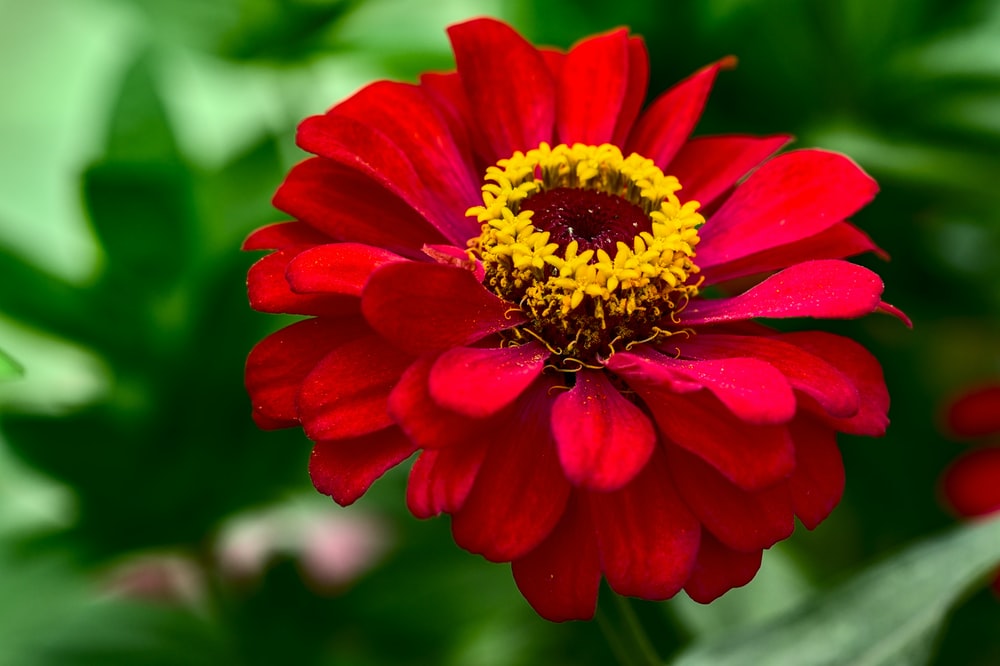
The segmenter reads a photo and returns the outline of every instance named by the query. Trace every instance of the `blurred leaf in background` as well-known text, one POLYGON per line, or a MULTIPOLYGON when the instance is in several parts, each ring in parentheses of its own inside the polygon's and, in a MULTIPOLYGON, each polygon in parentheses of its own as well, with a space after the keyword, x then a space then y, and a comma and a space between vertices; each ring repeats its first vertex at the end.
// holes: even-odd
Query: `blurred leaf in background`
MULTIPOLYGON (((417 522, 405 513, 402 475, 387 475, 354 511, 390 536, 375 568, 331 589, 310 586, 300 551, 283 547, 304 503, 321 526, 344 517, 344 511, 311 494, 305 470, 310 445, 298 433, 257 431, 242 386, 242 363, 253 342, 285 322, 249 311, 243 285, 252 258, 237 251, 249 230, 280 219, 268 202, 277 185, 302 154, 294 146, 294 126, 375 78, 414 80, 419 72, 452 67, 444 26, 479 13, 508 18, 533 41, 565 47, 588 34, 626 24, 645 38, 652 57, 651 96, 724 54, 737 54, 741 66, 721 77, 698 132, 796 133, 798 144, 846 151, 877 178, 883 193, 854 220, 894 257, 882 267, 889 299, 917 322, 909 334, 879 317, 839 324, 882 358, 894 403, 889 436, 878 442, 843 441, 849 483, 843 505, 818 532, 797 534, 754 583, 708 607, 677 601, 636 606, 661 655, 724 634, 735 621, 766 620, 826 593, 833 579, 948 524, 934 497, 934 480, 955 451, 933 428, 936 406, 956 388, 1000 371, 1000 91, 1000 4, 993 0, 842 0, 707 0, 695 3, 498 0, 0 0, 0 247, 0 605, 0 664, 607 664, 614 658, 591 624, 548 625, 527 609, 506 572, 452 546, 446 521, 417 522), (160 561, 169 554, 195 571, 196 601, 123 599, 110 583, 138 562, 160 561), (254 578, 236 578, 220 556, 229 525, 254 524, 249 543, 269 553, 254 578)), ((938 646, 932 664, 987 664, 1000 662, 999 609, 987 592, 962 604, 938 646)))

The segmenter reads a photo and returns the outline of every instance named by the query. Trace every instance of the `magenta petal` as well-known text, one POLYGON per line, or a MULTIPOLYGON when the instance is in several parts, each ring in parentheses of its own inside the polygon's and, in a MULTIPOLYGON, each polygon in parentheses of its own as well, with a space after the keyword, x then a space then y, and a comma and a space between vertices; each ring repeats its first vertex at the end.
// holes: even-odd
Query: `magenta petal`
POLYGON ((618 116, 626 93, 630 60, 627 31, 620 28, 612 33, 584 40, 569 51, 563 63, 557 89, 557 108, 556 125, 560 142, 569 145, 576 143, 598 145, 610 141, 614 133, 618 116))
POLYGON ((443 512, 453 513, 462 507, 485 456, 488 447, 482 442, 469 442, 467 446, 454 446, 446 449, 423 451, 417 459, 411 469, 407 489, 407 506, 415 517, 425 519, 438 515, 443 512))
POLYGON ((820 259, 841 259, 868 252, 875 252, 886 259, 885 253, 863 232, 848 222, 839 222, 810 237, 784 245, 779 246, 738 259, 709 267, 701 267, 705 285, 717 284, 726 280, 775 271, 805 261, 820 259))
POLYGON ((786 428, 782 426, 751 426, 730 416, 713 397, 694 394, 682 397, 637 387, 663 435, 675 444, 694 454, 711 465, 731 482, 743 490, 754 491, 770 486, 788 477, 795 468, 794 446, 786 428))
MULTIPOLYGON (((857 413, 860 406, 858 391, 853 384, 844 374, 822 359, 791 343, 774 337, 702 333, 680 343, 676 350, 678 354, 690 355, 698 358, 725 359, 736 357, 748 357, 767 362, 783 374, 793 388, 812 397, 832 416, 849 417, 857 413)), ((664 351, 669 353, 671 349, 667 340, 664 351)))
POLYGON ((821 411, 817 412, 821 419, 839 431, 856 435, 879 436, 884 434, 889 421, 887 413, 890 401, 881 367, 877 359, 860 344, 847 338, 828 333, 811 331, 782 334, 780 338, 828 362, 852 382, 858 392, 860 408, 855 415, 845 418, 834 418, 821 411))
POLYGON ((446 408, 471 417, 482 418, 496 413, 513 402, 541 373, 550 352, 540 343, 534 342, 517 347, 499 348, 453 348, 443 353, 434 364, 429 377, 430 393, 435 401, 446 408))
POLYGON ((692 387, 705 388, 717 397, 734 416, 751 424, 775 424, 788 422, 796 412, 796 400, 788 381, 772 364, 753 358, 728 358, 716 360, 700 360, 676 359, 643 346, 634 351, 617 353, 607 361, 606 367, 624 377, 628 382, 662 387, 673 392, 684 393, 690 392, 692 387))
POLYGON ((313 449, 309 464, 309 472, 317 491, 332 497, 339 505, 347 506, 363 495, 374 481, 390 469, 407 459, 417 448, 395 428, 387 428, 356 438, 325 441, 318 441, 313 449))
POLYGON ((328 319, 324 318, 301 321, 280 330, 263 339, 251 351, 246 361, 245 382, 252 403, 254 419, 272 428, 298 425, 297 397, 305 378, 332 349, 368 331, 362 319, 328 319))
POLYGON ((405 260, 396 254, 384 249, 356 243, 338 243, 320 245, 306 250, 299 254, 287 265, 286 276, 291 287, 297 293, 326 293, 359 296, 368 278, 375 269, 386 264, 405 260))
POLYGON ((364 435, 391 425, 392 421, 387 412, 387 402, 389 393, 411 361, 410 357, 388 345, 376 335, 369 334, 341 345, 328 354, 305 379, 299 397, 299 411, 305 434, 312 440, 339 439, 364 435))
POLYGON ((598 491, 616 490, 629 483, 648 461, 656 443, 656 434, 648 418, 635 404, 624 398, 603 372, 584 369, 576 374, 574 387, 556 397, 552 410, 552 431, 561 463, 567 477, 573 484, 598 491))
POLYGON ((434 358, 429 356, 418 359, 404 372, 389 395, 388 410, 391 417, 413 441, 423 448, 440 448, 471 443, 481 439, 480 433, 494 427, 491 420, 475 419, 441 407, 430 395, 429 378, 434 358))
POLYGON ((674 86, 654 101, 642 114, 628 139, 624 153, 636 152, 653 161, 662 168, 668 165, 688 138, 698 121, 719 69, 735 66, 735 59, 729 57, 703 68, 674 86))
POLYGON ((698 265, 706 268, 812 236, 847 218, 870 201, 878 190, 877 184, 850 159, 840 154, 817 150, 799 150, 780 155, 766 162, 741 184, 700 230, 701 242, 698 247, 698 265))
POLYGON ((668 172, 678 178, 683 188, 679 195, 682 201, 694 200, 700 202, 703 209, 714 203, 716 199, 728 191, 745 175, 789 142, 791 137, 784 135, 764 137, 728 135, 718 136, 696 137, 685 143, 668 167, 668 172))
POLYGON ((671 445, 668 450, 671 473, 684 502, 707 529, 724 545, 734 550, 749 552, 766 548, 791 535, 794 529, 794 518, 790 493, 786 483, 780 483, 758 492, 745 492, 732 485, 710 466, 697 457, 671 445))
POLYGON ((753 579, 760 567, 762 560, 762 549, 746 552, 735 551, 724 546, 707 531, 703 531, 696 566, 685 586, 685 591, 691 599, 699 603, 708 604, 731 589, 745 585, 753 579))
POLYGON ((776 318, 807 317, 838 319, 853 318, 874 312, 879 307, 883 284, 878 275, 868 269, 848 262, 835 260, 818 260, 797 264, 773 275, 744 293, 734 297, 714 300, 695 300, 680 316, 682 324, 691 326, 745 320, 759 317, 776 318))
POLYGON ((468 97, 472 114, 478 126, 489 128, 487 138, 495 153, 492 161, 510 156, 517 150, 526 150, 536 147, 543 141, 551 141, 555 116, 555 87, 545 61, 539 51, 505 23, 492 19, 478 19, 452 26, 448 30, 454 51, 457 68, 468 97))
POLYGON ((298 294, 292 291, 286 276, 288 266, 297 254, 297 249, 289 248, 276 251, 262 258, 253 264, 248 272, 247 281, 247 290, 251 307, 262 312, 339 317, 358 313, 360 305, 359 300, 353 296, 338 294, 298 294))
POLYGON ((287 247, 303 246, 304 247, 328 243, 333 239, 303 222, 294 221, 271 224, 251 232, 241 248, 246 251, 283 249, 287 247))
POLYGON ((362 294, 362 310, 367 320, 381 335, 400 348, 418 354, 468 345, 488 335, 514 326, 524 321, 524 317, 515 307, 493 295, 478 282, 470 271, 447 265, 412 262, 385 265, 372 274, 362 294))
POLYGON ((528 390, 520 400, 512 416, 482 435, 489 445, 489 450, 463 507, 453 515, 452 530, 456 543, 471 552, 480 554, 492 561, 510 561, 523 556, 538 546, 551 532, 563 514, 570 491, 570 486, 561 469, 549 429, 551 382, 540 382, 528 390))
POLYGON ((548 621, 589 620, 594 616, 601 576, 597 546, 585 504, 575 497, 571 497, 562 518, 549 536, 535 549, 512 562, 512 572, 518 588, 535 611, 548 621))
POLYGON ((682 588, 695 563, 701 532, 698 522, 681 500, 670 481, 670 474, 662 453, 654 457, 633 482, 619 491, 608 493, 588 493, 603 571, 612 589, 619 594, 657 600, 669 598, 682 588))
POLYGON ((806 528, 811 530, 820 524, 838 504, 843 493, 845 482, 844 468, 833 430, 805 416, 792 423, 791 430, 796 449, 796 468, 789 483, 794 511, 806 528))

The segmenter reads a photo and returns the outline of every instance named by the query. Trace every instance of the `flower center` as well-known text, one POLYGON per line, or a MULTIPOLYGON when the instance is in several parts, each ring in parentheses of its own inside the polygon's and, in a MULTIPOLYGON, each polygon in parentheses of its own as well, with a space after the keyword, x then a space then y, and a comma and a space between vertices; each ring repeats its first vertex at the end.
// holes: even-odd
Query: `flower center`
POLYGON ((670 335, 678 313, 698 290, 697 267, 693 262, 698 228, 704 221, 694 201, 681 204, 675 194, 681 187, 676 178, 666 175, 650 160, 634 153, 625 159, 616 146, 560 145, 552 147, 543 142, 538 148, 511 156, 488 168, 483 187, 483 204, 467 211, 483 224, 481 235, 470 242, 471 252, 482 261, 485 272, 484 286, 522 309, 530 320, 510 333, 512 345, 534 338, 542 341, 558 358, 561 369, 574 369, 567 361, 590 365, 631 344, 670 335))

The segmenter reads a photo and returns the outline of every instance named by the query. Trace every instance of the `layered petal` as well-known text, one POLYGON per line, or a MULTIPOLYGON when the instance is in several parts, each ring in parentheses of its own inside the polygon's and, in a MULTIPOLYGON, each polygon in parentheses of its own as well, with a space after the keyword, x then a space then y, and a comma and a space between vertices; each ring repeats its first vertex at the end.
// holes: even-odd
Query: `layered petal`
POLYGON ((661 453, 656 455, 634 481, 619 491, 608 493, 588 493, 602 569, 611 588, 619 594, 657 600, 671 597, 683 587, 695 564, 701 531, 697 520, 680 499, 669 479, 666 461, 661 453))
POLYGON ((388 394, 411 362, 411 357, 387 345, 376 335, 368 333, 339 346, 325 356, 305 378, 298 399, 299 415, 307 436, 314 440, 337 439, 362 436, 393 424, 387 410, 388 394))
POLYGON ((571 497, 562 518, 552 532, 538 547, 512 562, 512 571, 517 587, 539 615, 551 621, 586 620, 594 616, 601 575, 599 555, 586 503, 575 497, 571 497))
POLYGON ((329 242, 333 239, 318 230, 304 223, 296 221, 271 224, 253 231, 244 242, 242 247, 244 251, 284 249, 288 247, 308 247, 329 242))
POLYGON ((708 604, 731 589, 745 585, 753 579, 760 567, 762 560, 762 550, 746 552, 736 551, 728 548, 713 537, 710 532, 703 531, 696 565, 684 588, 690 598, 699 603, 708 604))
POLYGON ((360 306, 358 299, 349 295, 339 294, 300 294, 293 291, 286 277, 288 266, 298 254, 298 249, 286 248, 272 253, 260 259, 251 266, 247 278, 247 290, 251 307, 261 312, 339 317, 358 313, 360 306))
POLYGON ((845 482, 844 468, 833 430, 811 419, 806 415, 796 420, 791 427, 792 436, 795 443, 796 468, 789 482, 794 513, 809 530, 814 529, 829 515, 839 502, 843 493, 845 482))
POLYGON ((480 418, 492 415, 509 405, 540 375, 550 352, 542 345, 534 342, 515 347, 497 348, 477 348, 457 347, 444 352, 433 365, 429 379, 429 386, 432 397, 441 406, 471 417, 480 418))
POLYGON ((329 495, 340 505, 346 506, 354 502, 366 492, 373 482, 390 469, 408 458, 417 449, 398 429, 391 427, 358 437, 324 441, 317 441, 310 458, 309 471, 313 483, 319 492, 329 495))
POLYGON ((412 514, 419 518, 429 518, 444 512, 453 513, 461 509, 485 457, 488 447, 485 440, 479 439, 462 446, 422 451, 411 469, 407 489, 407 505, 412 514))
POLYGON ((559 141, 571 145, 578 142, 597 145, 611 141, 617 125, 619 114, 625 101, 629 83, 630 53, 627 30, 620 29, 605 35, 585 40, 571 49, 562 63, 557 88, 557 106, 556 127, 559 141))
POLYGON ((817 260, 794 265, 772 276, 738 296, 713 300, 693 301, 681 315, 683 325, 693 326, 746 320, 759 317, 774 318, 807 317, 838 319, 859 317, 874 312, 879 307, 883 284, 878 275, 863 267, 843 261, 829 260, 817 260))
POLYGON ((552 430, 560 461, 567 477, 573 484, 598 491, 616 490, 629 483, 648 461, 656 442, 656 434, 648 418, 639 407, 622 396, 604 372, 585 369, 576 374, 574 387, 556 397, 552 409, 552 430))
POLYGON ((524 318, 521 312, 483 288, 470 271, 447 265, 410 262, 383 266, 372 275, 362 294, 362 311, 372 327, 393 344, 414 354, 440 351, 473 343, 489 335, 522 323, 524 318))
POLYGON ((371 274, 380 266, 406 260, 397 254, 381 248, 355 243, 338 243, 317 245, 301 252, 290 261, 286 269, 286 278, 292 290, 299 294, 321 293, 360 296, 363 288, 371 274))
POLYGON ((554 385, 550 382, 539 382, 525 393, 511 417, 483 434, 489 444, 489 450, 463 506, 453 515, 452 530, 456 543, 473 553, 478 553, 492 561, 509 561, 522 557, 539 545, 551 532, 563 514, 571 489, 561 469, 549 427, 550 399, 547 392, 554 385))
POLYGON ((706 268, 810 237, 845 219, 872 200, 878 189, 877 184, 850 159, 840 154, 817 150, 799 150, 780 155, 766 162, 741 184, 700 230, 701 242, 698 247, 698 264, 706 268))

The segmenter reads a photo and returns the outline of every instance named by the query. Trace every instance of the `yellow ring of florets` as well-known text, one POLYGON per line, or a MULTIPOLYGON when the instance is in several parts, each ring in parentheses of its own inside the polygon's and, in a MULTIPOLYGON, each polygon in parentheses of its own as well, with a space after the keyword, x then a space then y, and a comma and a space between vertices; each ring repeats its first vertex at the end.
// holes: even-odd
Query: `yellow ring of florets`
POLYGON ((699 268, 692 262, 699 239, 697 229, 704 222, 695 200, 681 204, 675 193, 682 188, 676 177, 666 175, 650 160, 634 153, 625 158, 614 145, 542 145, 525 153, 519 151, 486 170, 482 204, 467 211, 482 224, 482 235, 470 242, 471 251, 482 260, 486 275, 485 284, 500 296, 521 306, 532 321, 528 329, 559 355, 574 358, 613 353, 612 343, 619 340, 631 341, 655 331, 666 334, 655 325, 663 316, 672 314, 697 292, 697 283, 688 283, 699 268), (550 233, 533 227, 531 210, 521 210, 521 203, 537 193, 557 188, 587 189, 617 196, 642 209, 651 222, 651 230, 636 234, 631 247, 619 241, 613 257, 603 249, 580 251, 576 240, 563 247, 549 242, 550 233))

